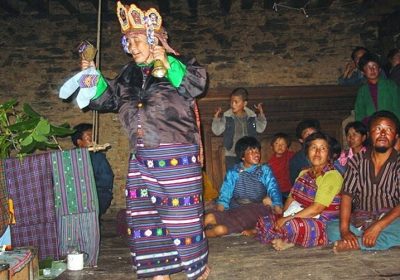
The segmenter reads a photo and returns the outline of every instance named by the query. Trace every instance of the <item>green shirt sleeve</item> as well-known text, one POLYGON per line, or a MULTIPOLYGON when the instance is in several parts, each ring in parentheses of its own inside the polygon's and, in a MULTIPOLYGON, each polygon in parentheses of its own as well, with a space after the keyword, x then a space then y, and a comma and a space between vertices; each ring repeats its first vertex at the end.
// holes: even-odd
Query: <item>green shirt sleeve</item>
POLYGON ((171 56, 167 56, 170 67, 167 72, 166 77, 171 83, 175 88, 179 87, 186 73, 186 66, 181 62, 175 58, 171 56))
POLYGON ((316 179, 316 183, 318 187, 314 201, 319 203, 327 207, 330 205, 336 195, 340 193, 342 187, 343 179, 340 173, 336 170, 332 170, 327 172, 322 176, 320 176, 316 179))
POLYGON ((97 84, 96 93, 92 100, 95 100, 101 96, 106 90, 108 86, 108 85, 104 78, 102 74, 98 69, 97 71, 99 74, 99 79, 97 84))

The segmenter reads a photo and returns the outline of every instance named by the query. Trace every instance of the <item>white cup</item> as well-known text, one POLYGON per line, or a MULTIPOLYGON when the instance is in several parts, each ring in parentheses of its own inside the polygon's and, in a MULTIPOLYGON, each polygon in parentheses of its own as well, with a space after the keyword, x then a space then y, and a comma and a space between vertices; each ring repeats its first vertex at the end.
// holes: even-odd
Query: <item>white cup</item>
POLYGON ((72 253, 67 255, 67 268, 68 270, 77 271, 82 270, 84 265, 84 254, 82 253, 72 253))

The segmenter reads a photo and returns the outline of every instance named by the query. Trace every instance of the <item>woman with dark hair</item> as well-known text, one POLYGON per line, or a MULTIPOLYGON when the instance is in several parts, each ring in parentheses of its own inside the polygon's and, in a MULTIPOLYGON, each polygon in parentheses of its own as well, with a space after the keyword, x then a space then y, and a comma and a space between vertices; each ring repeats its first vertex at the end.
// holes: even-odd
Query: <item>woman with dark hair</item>
POLYGON ((339 172, 333 167, 331 160, 333 156, 330 137, 321 132, 316 132, 305 138, 305 152, 312 166, 301 172, 295 182, 288 198, 285 203, 283 216, 275 215, 272 214, 259 218, 256 232, 261 243, 267 244, 271 243, 275 250, 283 250, 298 245, 305 247, 310 247, 327 245, 328 241, 325 229, 327 221, 338 217, 339 213, 340 198, 339 194, 342 186, 343 178, 339 172))
POLYGON ((366 149, 367 131, 367 127, 363 123, 359 121, 354 121, 356 122, 351 122, 346 125, 345 130, 346 138, 348 145, 348 149, 342 151, 338 159, 338 163, 342 166, 344 171, 346 170, 347 161, 351 158, 356 154, 360 152, 364 152, 366 149))

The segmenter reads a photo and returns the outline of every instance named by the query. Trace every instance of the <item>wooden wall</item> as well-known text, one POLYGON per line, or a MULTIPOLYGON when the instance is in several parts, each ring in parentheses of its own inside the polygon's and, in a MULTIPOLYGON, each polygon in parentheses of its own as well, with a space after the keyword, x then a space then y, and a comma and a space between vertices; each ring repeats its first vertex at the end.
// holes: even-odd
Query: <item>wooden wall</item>
MULTIPOLYGON (((295 129, 298 122, 306 118, 315 118, 319 120, 323 131, 337 138, 340 142, 342 135, 341 122, 349 115, 354 106, 357 89, 352 87, 345 87, 333 85, 328 85, 324 86, 304 86, 282 87, 247 88, 249 92, 248 108, 262 101, 265 114, 268 122, 266 130, 258 136, 262 146, 262 161, 265 162, 271 153, 270 145, 269 141, 272 135, 278 132, 284 132, 288 134, 292 137, 292 150, 298 150, 300 146, 295 137, 295 129)), ((203 139, 205 148, 205 169, 214 186, 219 189, 225 174, 224 158, 222 140, 222 136, 216 136, 212 133, 211 128, 212 119, 216 109, 220 106, 224 112, 230 107, 230 94, 233 88, 221 88, 219 89, 210 89, 203 98, 199 100, 199 107, 202 123, 203 139)))

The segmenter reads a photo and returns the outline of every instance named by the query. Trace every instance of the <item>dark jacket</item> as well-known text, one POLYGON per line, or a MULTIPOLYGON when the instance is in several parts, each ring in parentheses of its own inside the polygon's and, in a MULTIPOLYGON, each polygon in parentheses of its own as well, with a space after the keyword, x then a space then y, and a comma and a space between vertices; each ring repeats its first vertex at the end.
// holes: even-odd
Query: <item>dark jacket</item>
POLYGON ((143 138, 143 143, 145 147, 158 147, 160 143, 181 143, 194 144, 199 143, 200 135, 196 123, 193 109, 195 97, 203 93, 206 85, 206 72, 204 68, 198 65, 193 58, 186 65, 186 73, 179 87, 177 88, 173 87, 167 78, 155 78, 150 75, 146 75, 149 69, 145 69, 132 62, 125 66, 122 71, 115 79, 107 81, 108 87, 106 91, 98 98, 90 102, 89 108, 105 112, 118 112, 121 123, 128 134, 132 149, 135 150, 137 141, 137 129, 140 121, 144 133, 143 138))
MULTIPOLYGON (((225 131, 223 137, 223 141, 224 147, 228 150, 230 150, 233 146, 233 141, 235 133, 235 125, 234 118, 232 117, 225 117, 226 119, 226 126, 225 131)), ((247 130, 248 136, 256 137, 257 134, 256 129, 256 118, 254 117, 248 117, 246 121, 247 121, 247 130)))

